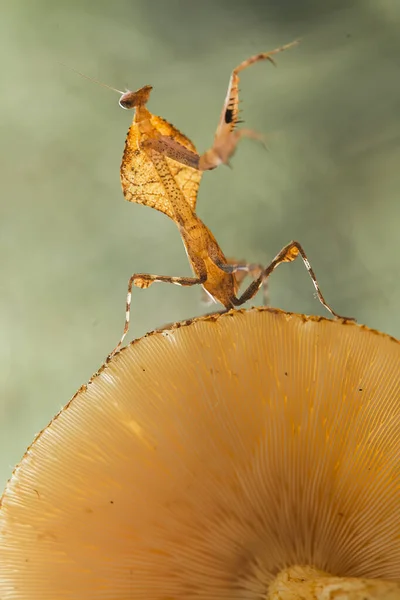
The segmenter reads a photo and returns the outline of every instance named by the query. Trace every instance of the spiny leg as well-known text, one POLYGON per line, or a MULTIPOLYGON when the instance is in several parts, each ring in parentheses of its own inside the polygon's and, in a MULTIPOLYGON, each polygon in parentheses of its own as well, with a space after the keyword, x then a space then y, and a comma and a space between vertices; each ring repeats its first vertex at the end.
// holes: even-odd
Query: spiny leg
POLYGON ((117 351, 121 348, 123 341, 129 330, 130 322, 132 291, 134 285, 142 289, 145 289, 149 287, 154 283, 159 282, 169 283, 181 286, 187 286, 200 285, 204 283, 206 279, 206 274, 202 274, 202 276, 197 278, 193 277, 184 277, 160 276, 149 274, 133 274, 130 278, 128 284, 128 289, 126 299, 126 313, 123 333, 120 340, 115 348, 108 356, 108 360, 112 358, 117 351))
POLYGON ((239 73, 251 65, 262 60, 267 60, 275 65, 272 56, 289 48, 300 43, 297 40, 269 52, 256 54, 242 62, 232 71, 226 96, 218 125, 216 131, 212 148, 206 152, 200 157, 199 166, 200 170, 209 170, 214 168, 221 164, 228 164, 230 158, 234 152, 241 137, 262 137, 252 130, 244 130, 244 133, 239 136, 234 136, 234 130, 238 122, 239 108, 239 73))
POLYGON ((232 132, 235 128, 238 122, 239 106, 239 73, 254 64, 262 60, 266 60, 270 62, 275 66, 277 65, 272 57, 277 54, 298 44, 300 40, 296 40, 288 44, 282 46, 271 51, 254 55, 243 61, 232 71, 225 100, 216 132, 215 139, 224 131, 232 132))
POLYGON ((258 278, 252 282, 240 297, 235 299, 234 303, 236 306, 240 306, 252 298, 257 293, 263 282, 274 271, 276 267, 285 262, 292 262, 300 255, 314 285, 318 298, 323 306, 336 318, 350 320, 355 320, 355 319, 338 315, 330 306, 326 301, 320 289, 317 279, 304 250, 298 242, 292 241, 283 248, 272 261, 269 266, 265 268, 258 278))
POLYGON ((231 133, 224 143, 223 152, 227 160, 213 161, 207 164, 203 161, 208 161, 206 157, 207 152, 201 157, 196 153, 186 148, 181 144, 169 136, 161 136, 154 138, 149 138, 142 143, 142 146, 145 150, 149 148, 186 166, 202 171, 207 170, 211 170, 223 163, 229 165, 229 159, 233 154, 240 139, 245 137, 259 141, 266 147, 265 136, 253 130, 242 128, 231 133))
MULTIPOLYGON (((195 152, 191 151, 169 136, 161 136, 147 139, 143 144, 144 149, 150 148, 167 157, 197 170, 211 170, 222 164, 229 164, 229 159, 234 153, 241 138, 245 137, 258 140, 265 144, 263 135, 250 129, 242 129, 235 131, 235 127, 238 123, 239 105, 239 73, 251 65, 262 60, 267 60, 275 64, 272 56, 297 44, 298 40, 266 53, 261 53, 253 56, 240 63, 232 72, 227 93, 215 135, 213 146, 201 156, 195 152)), ((129 95, 129 103, 125 101, 124 107, 130 107, 134 105, 129 95)), ((129 93, 137 102, 136 97, 141 90, 139 92, 129 93)))

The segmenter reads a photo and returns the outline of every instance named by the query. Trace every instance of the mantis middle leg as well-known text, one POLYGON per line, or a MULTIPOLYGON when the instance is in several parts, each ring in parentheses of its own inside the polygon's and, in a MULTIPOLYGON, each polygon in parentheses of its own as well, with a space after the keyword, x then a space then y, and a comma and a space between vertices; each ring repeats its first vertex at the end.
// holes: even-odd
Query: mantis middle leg
POLYGON ((145 289, 154 283, 159 282, 169 283, 181 286, 187 286, 200 285, 204 283, 207 276, 205 272, 198 277, 185 277, 163 276, 148 274, 134 274, 129 278, 126 300, 126 308, 124 329, 120 340, 115 348, 108 356, 108 360, 112 358, 114 355, 121 347, 125 337, 129 331, 130 321, 132 290, 133 286, 145 289))

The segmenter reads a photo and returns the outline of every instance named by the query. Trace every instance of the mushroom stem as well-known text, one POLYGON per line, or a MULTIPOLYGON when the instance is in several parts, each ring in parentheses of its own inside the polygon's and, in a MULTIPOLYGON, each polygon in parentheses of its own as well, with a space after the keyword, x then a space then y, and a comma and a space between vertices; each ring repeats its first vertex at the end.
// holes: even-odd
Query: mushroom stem
POLYGON ((283 569, 269 587, 267 600, 370 600, 374 599, 385 600, 400 600, 400 584, 387 580, 344 577, 337 577, 309 566, 294 566, 283 569))

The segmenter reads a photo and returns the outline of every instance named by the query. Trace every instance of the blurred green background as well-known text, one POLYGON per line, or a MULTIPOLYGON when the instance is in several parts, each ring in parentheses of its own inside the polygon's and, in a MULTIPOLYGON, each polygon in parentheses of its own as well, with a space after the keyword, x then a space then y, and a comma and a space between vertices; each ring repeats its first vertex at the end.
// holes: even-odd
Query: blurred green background
MULTIPOLYGON (((211 143, 232 67, 251 54, 269 50, 301 36, 303 44, 278 56, 278 69, 262 62, 242 74, 241 89, 246 126, 269 134, 269 151, 252 141, 243 141, 233 161, 233 170, 224 167, 203 176, 197 211, 216 236, 226 254, 266 264, 291 238, 302 242, 327 299, 338 313, 356 317, 360 322, 400 337, 399 227, 400 147, 400 2, 396 0, 243 0, 164 0, 2 0, 0 21, 1 105, 1 208, 0 479, 2 485, 34 436, 99 366, 118 340, 123 324, 127 280, 133 271, 189 276, 189 266, 176 227, 162 213, 123 201, 119 180, 119 167, 126 133, 133 115, 118 108, 118 95, 81 78, 60 62, 120 89, 154 85, 149 109, 171 121, 204 151, 211 143)), ((138 336, 163 324, 203 313, 199 290, 158 285, 133 294, 133 335, 138 336)), ((270 280, 271 304, 291 311, 324 314, 301 262, 280 267, 270 280)))

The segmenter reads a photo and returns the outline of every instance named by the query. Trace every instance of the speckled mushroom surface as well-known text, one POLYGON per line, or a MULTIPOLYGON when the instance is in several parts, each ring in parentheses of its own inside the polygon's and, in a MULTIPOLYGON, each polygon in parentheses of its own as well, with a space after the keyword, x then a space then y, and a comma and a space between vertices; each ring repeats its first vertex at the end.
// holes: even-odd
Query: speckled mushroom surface
POLYGON ((356 324, 292 315, 264 308, 199 319, 148 335, 127 347, 85 385, 31 445, 6 487, 0 510, 0 600, 51 600, 137 599, 144 600, 252 600, 266 598, 271 583, 282 569, 297 565, 307 565, 335 577, 379 578, 400 582, 400 342, 356 324))

